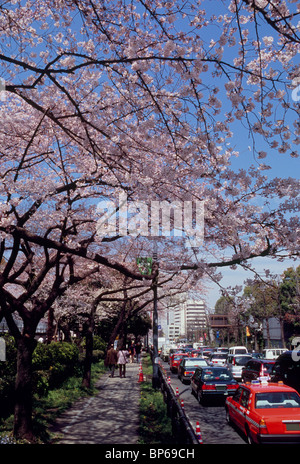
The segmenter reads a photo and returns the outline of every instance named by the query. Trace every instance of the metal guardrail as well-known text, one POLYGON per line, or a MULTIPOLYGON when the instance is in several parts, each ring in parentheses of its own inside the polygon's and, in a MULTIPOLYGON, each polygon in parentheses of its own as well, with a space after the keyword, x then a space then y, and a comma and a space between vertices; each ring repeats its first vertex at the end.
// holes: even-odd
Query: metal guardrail
POLYGON ((160 387, 163 394, 165 403, 166 403, 168 416, 172 419, 172 432, 177 444, 189 444, 194 445, 202 443, 201 435, 197 433, 187 417, 179 399, 174 392, 165 375, 161 366, 159 364, 159 373, 160 387))

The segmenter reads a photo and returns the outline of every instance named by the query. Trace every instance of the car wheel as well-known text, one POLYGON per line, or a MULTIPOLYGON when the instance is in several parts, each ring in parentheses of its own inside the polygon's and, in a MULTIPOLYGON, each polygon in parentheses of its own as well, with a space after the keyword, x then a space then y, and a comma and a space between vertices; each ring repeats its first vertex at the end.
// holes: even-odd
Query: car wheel
POLYGON ((253 445, 251 444, 255 444, 254 440, 253 439, 252 434, 248 428, 247 429, 247 443, 253 445))
POLYGON ((200 404, 203 404, 204 402, 204 400, 202 390, 198 390, 197 393, 197 397, 200 404))

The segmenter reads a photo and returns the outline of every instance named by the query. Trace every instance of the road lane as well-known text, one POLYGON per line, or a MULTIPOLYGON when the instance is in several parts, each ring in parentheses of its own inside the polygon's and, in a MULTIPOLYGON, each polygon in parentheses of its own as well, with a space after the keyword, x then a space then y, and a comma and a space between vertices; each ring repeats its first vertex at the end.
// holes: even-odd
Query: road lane
POLYGON ((219 402, 215 401, 204 405, 200 404, 195 396, 191 392, 191 388, 190 384, 183 384, 178 378, 177 373, 171 373, 168 363, 162 361, 161 364, 166 372, 167 378, 170 377, 171 382, 171 386, 176 394, 176 388, 178 388, 179 398, 183 399, 185 412, 194 428, 196 427, 196 422, 199 420, 202 438, 204 444, 246 444, 245 439, 238 433, 236 429, 229 425, 226 421, 224 402, 220 401, 219 402))

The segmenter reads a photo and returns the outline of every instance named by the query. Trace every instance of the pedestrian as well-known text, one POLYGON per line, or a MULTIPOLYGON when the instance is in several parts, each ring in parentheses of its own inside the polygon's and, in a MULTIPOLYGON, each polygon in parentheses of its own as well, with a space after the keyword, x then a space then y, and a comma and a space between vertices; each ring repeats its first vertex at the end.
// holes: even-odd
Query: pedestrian
POLYGON ((138 341, 135 346, 136 357, 137 363, 140 363, 141 355, 141 351, 142 347, 140 342, 138 341))
POLYGON ((126 365, 128 361, 128 357, 129 353, 126 349, 124 345, 118 352, 118 356, 119 372, 120 378, 124 377, 125 379, 126 373, 126 365))
POLYGON ((112 344, 111 344, 106 356, 106 364, 109 368, 111 372, 110 376, 113 377, 114 377, 114 375, 115 367, 118 361, 117 351, 114 349, 114 345, 112 344))

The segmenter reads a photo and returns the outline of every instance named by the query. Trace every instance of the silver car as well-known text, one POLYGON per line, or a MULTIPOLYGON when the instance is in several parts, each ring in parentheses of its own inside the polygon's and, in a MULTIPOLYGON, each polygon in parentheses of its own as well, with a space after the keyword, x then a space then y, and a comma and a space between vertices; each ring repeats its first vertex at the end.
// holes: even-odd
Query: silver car
POLYGON ((239 355, 230 355, 227 357, 227 361, 226 363, 227 367, 230 371, 235 379, 239 381, 242 379, 242 369, 245 365, 252 357, 251 355, 241 354, 239 355))

